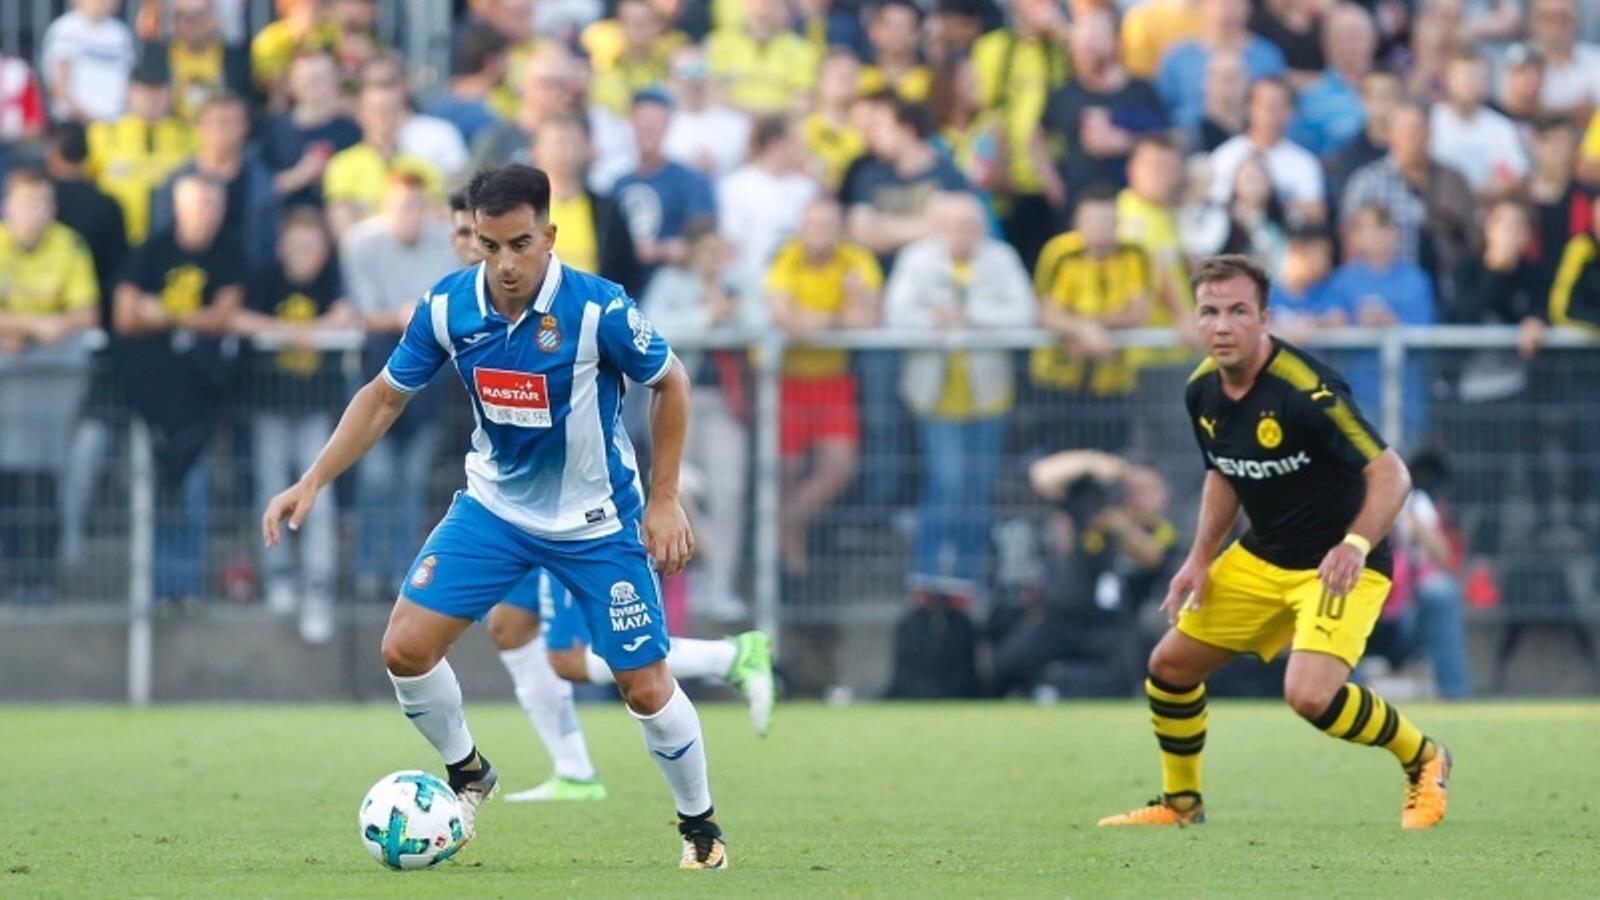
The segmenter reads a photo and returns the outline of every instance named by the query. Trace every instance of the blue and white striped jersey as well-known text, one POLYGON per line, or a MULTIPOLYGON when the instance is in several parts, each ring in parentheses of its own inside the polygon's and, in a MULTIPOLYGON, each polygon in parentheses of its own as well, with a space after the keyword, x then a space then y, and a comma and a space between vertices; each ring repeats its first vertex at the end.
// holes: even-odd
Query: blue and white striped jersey
POLYGON ((669 347, 618 284, 563 266, 554 254, 535 300, 516 323, 497 313, 489 299, 483 263, 446 276, 422 299, 382 375, 396 390, 411 393, 426 385, 441 365, 453 361, 473 405, 476 424, 465 463, 468 494, 497 516, 547 540, 587 540, 611 534, 642 512, 643 500, 633 447, 620 419, 625 376, 650 386, 667 374, 673 357, 669 347))

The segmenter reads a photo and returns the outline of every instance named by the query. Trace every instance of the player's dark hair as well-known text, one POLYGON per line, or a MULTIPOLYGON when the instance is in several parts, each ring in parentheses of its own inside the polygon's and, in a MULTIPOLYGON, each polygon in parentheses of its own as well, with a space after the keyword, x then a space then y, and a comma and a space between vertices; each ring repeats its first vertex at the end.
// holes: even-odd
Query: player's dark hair
POLYGON ((62 161, 70 164, 77 165, 84 163, 88 156, 87 133, 85 126, 77 121, 67 121, 52 125, 49 134, 50 145, 62 161))
POLYGON ((470 209, 488 216, 502 216, 523 205, 531 206, 537 218, 547 217, 549 210, 551 189, 548 176, 542 170, 523 164, 509 164, 481 170, 473 176, 466 189, 467 202, 470 209))
POLYGON ((1209 258, 1202 262, 1195 272, 1192 281, 1196 295, 1204 284, 1225 282, 1241 277, 1249 279, 1256 287, 1260 307, 1264 312, 1268 307, 1270 288, 1270 276, 1263 268, 1247 256, 1240 254, 1227 254, 1209 258))

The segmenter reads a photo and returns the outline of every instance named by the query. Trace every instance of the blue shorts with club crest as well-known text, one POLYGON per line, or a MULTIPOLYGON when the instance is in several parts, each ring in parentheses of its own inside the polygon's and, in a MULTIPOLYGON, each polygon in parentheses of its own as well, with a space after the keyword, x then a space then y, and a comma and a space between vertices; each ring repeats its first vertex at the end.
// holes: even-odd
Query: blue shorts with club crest
POLYGON ((635 521, 624 522, 621 530, 607 537, 578 541, 554 541, 539 538, 495 516, 465 492, 458 492, 448 512, 433 530, 409 570, 401 592, 406 599, 442 615, 478 621, 502 600, 539 613, 554 632, 546 636, 551 649, 566 649, 583 638, 614 671, 636 670, 666 657, 669 647, 658 582, 635 521), (541 571, 549 575, 553 616, 545 616, 539 606, 539 579, 541 571), (564 615, 556 593, 568 596, 564 615))

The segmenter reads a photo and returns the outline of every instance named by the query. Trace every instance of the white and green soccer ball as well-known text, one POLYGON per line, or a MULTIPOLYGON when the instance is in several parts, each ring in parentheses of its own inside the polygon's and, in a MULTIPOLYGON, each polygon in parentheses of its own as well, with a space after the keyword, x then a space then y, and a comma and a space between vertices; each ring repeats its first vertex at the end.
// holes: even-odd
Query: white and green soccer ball
POLYGON ((455 794, 441 778, 423 771, 407 770, 389 774, 377 782, 367 793, 360 806, 358 821, 361 841, 375 860, 391 869, 408 870, 427 868, 447 860, 458 852, 465 839, 460 806, 455 794))

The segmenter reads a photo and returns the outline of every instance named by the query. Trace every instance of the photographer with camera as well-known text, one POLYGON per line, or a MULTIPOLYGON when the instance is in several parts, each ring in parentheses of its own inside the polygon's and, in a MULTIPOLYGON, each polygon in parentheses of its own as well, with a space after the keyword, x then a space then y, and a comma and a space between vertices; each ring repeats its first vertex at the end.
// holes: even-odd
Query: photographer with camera
POLYGON ((1052 504, 1044 536, 1046 576, 1042 594, 996 642, 993 661, 996 686, 1001 693, 1048 687, 1073 696, 1125 695, 1140 679, 1136 613, 1156 592, 1176 549, 1177 532, 1165 516, 1171 492, 1157 471, 1099 451, 1078 450, 1058 453, 1034 462, 1028 473, 1035 493, 1052 504))

